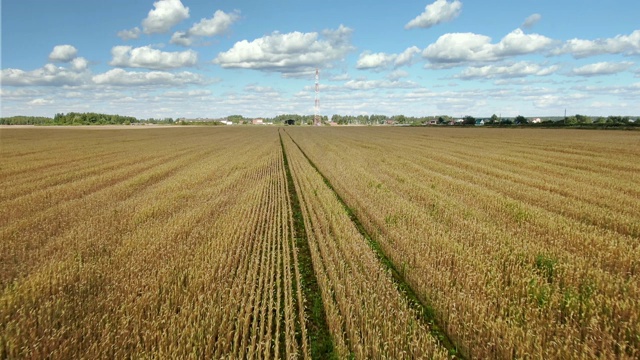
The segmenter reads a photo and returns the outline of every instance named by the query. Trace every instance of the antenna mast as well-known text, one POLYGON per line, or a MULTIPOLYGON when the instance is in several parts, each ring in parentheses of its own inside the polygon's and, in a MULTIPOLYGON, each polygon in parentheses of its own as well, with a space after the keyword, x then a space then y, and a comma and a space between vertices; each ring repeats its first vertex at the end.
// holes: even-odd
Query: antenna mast
POLYGON ((315 75, 315 98, 314 119, 314 125, 319 126, 321 125, 321 122, 319 112, 319 72, 318 68, 316 68, 315 75))

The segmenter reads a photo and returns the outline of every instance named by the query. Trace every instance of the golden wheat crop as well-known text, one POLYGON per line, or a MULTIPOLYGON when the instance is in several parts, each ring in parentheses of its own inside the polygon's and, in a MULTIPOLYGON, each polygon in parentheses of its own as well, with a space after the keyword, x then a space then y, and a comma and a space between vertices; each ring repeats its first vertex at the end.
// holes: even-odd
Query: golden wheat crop
POLYGON ((0 254, 0 358, 221 358, 296 358, 309 356, 299 283, 283 160, 277 133, 264 131, 180 129, 139 131, 60 129, 33 129, 25 130, 2 130, 0 222, 2 234, 0 254))
POLYGON ((205 128, 173 127, 161 129, 46 128, 0 129, 0 358, 326 358, 443 358, 450 356, 473 358, 636 358, 640 357, 640 137, 637 132, 521 129, 228 127, 205 128), (436 325, 425 319, 426 308, 434 309, 436 325))
POLYGON ((394 262, 404 267, 407 280, 423 299, 433 304, 445 329, 467 356, 477 358, 637 358, 640 354, 640 187, 640 134, 633 132, 473 129, 294 129, 290 133, 357 215, 394 262))
POLYGON ((348 358, 350 354, 359 359, 447 358, 447 353, 432 337, 426 325, 417 320, 417 316, 403 299, 393 285, 390 274, 385 271, 363 237, 358 231, 334 193, 324 182, 322 178, 287 135, 283 135, 283 141, 300 201, 312 256, 314 269, 318 278, 327 315, 327 320, 339 358, 348 358))

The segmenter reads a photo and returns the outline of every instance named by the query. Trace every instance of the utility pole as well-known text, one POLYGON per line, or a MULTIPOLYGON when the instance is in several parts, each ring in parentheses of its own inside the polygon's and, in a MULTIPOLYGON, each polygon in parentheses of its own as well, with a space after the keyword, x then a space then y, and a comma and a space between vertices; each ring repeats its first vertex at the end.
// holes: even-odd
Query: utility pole
POLYGON ((320 117, 319 112, 319 72, 318 68, 316 68, 315 75, 315 96, 314 117, 314 125, 319 126, 321 125, 320 117))

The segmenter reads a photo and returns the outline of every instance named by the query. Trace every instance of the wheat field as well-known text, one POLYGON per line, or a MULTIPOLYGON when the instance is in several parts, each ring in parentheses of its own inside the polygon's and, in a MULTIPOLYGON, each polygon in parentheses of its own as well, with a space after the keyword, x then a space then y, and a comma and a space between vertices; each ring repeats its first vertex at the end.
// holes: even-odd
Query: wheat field
POLYGON ((20 359, 115 358, 288 358, 426 359, 449 358, 501 359, 520 358, 636 358, 640 357, 640 137, 639 132, 524 129, 245 127, 221 127, 130 129, 98 128, 0 128, 0 358, 20 359))

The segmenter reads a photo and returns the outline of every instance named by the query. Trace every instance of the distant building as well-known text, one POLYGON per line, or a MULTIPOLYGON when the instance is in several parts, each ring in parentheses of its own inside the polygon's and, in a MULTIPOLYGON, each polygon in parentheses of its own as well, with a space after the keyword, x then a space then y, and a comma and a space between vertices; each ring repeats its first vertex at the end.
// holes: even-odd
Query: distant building
POLYGON ((534 118, 536 119, 532 119, 530 122, 533 124, 537 124, 542 122, 543 121, 539 118, 534 118))
POLYGON ((253 125, 262 125, 264 124, 264 120, 261 118, 255 118, 257 119, 253 119, 252 122, 253 125))
POLYGON ((475 124, 475 126, 484 126, 485 124, 484 120, 482 119, 476 119, 475 124))

